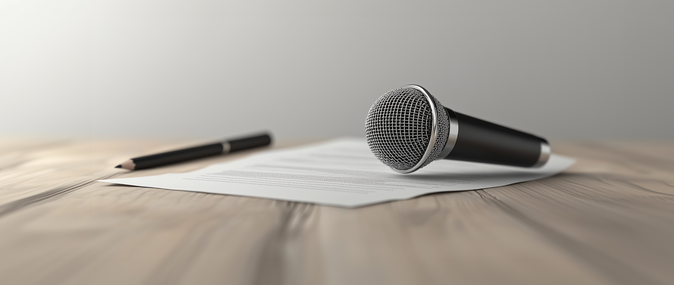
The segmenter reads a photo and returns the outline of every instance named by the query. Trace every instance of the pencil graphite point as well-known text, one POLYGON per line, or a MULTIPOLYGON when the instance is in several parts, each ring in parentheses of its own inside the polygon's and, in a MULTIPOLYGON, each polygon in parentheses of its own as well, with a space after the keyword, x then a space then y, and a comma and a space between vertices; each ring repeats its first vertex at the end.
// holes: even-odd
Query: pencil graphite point
POLYGON ((115 168, 121 168, 122 167, 121 163, 120 165, 115 166, 115 168))
POLYGON ((136 166, 133 160, 126 160, 115 168, 120 168, 129 170, 133 170, 137 167, 136 166))

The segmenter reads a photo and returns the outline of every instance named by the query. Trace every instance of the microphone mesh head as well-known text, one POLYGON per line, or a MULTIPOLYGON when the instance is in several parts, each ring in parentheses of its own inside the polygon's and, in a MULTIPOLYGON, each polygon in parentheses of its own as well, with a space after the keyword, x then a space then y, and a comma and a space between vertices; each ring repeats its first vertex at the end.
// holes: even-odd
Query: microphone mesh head
POLYGON ((420 162, 431 145, 433 123, 433 110, 427 97, 418 89, 407 86, 402 88, 389 91, 376 100, 370 109, 367 116, 365 129, 368 144, 371 150, 378 159, 390 167, 401 172, 418 169, 425 166, 437 158, 446 144, 449 128, 448 118, 443 106, 431 95, 427 94, 430 99, 435 103, 437 114, 437 134, 430 154, 421 165, 414 169, 420 162))

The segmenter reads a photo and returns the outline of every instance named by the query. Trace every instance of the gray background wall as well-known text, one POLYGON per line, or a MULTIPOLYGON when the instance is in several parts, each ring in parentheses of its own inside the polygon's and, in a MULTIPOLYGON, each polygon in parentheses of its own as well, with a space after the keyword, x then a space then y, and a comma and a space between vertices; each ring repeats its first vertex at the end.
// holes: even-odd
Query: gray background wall
POLYGON ((365 115, 372 102, 386 91, 411 82, 425 86, 447 106, 458 111, 556 139, 653 139, 674 138, 674 114, 670 111, 674 105, 674 9, 673 1, 521 1, 366 1, 219 1, 189 0, 96 1, 0 0, 0 135, 33 135, 87 137, 219 137, 264 129, 272 130, 278 137, 330 137, 344 135, 362 136, 365 115))

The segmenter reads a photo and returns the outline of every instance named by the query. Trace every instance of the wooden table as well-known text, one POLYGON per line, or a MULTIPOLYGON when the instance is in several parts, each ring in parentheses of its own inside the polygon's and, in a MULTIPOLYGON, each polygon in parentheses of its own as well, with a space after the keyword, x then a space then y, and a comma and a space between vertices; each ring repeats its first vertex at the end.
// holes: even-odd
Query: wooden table
POLYGON ((674 143, 619 143, 603 142, 553 143, 553 151, 578 159, 578 163, 561 175, 537 181, 482 190, 427 195, 414 199, 352 209, 252 198, 110 185, 93 181, 100 178, 140 176, 194 170, 213 163, 239 158, 250 153, 210 158, 168 167, 132 172, 111 168, 127 158, 191 144, 187 142, 129 141, 77 141, 3 139, 0 144, 0 284, 674 284, 674 143))

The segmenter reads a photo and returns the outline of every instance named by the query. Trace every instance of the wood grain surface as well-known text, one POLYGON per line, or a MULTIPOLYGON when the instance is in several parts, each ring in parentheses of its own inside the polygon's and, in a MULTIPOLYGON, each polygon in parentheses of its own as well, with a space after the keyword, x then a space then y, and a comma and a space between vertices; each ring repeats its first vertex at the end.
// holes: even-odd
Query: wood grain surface
MULTIPOLYGON (((187 146, 193 142, 2 139, 0 145, 0 284, 674 284, 674 142, 581 142, 553 143, 554 152, 577 158, 578 163, 562 174, 546 179, 484 190, 433 194, 407 200, 350 209, 264 199, 111 185, 93 181, 101 178, 141 176, 195 170, 210 164, 240 158, 253 152, 216 157, 160 168, 131 172, 112 167, 131 157, 187 146)), ((300 143, 286 142, 274 147, 286 147, 300 143)))

